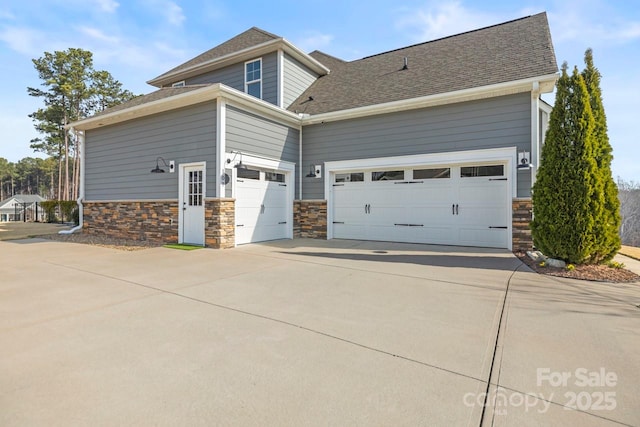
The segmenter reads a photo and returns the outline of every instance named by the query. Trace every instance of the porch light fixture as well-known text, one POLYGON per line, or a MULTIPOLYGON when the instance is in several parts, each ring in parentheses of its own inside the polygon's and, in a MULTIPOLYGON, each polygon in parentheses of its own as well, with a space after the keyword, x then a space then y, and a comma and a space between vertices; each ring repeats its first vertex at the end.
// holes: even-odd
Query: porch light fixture
POLYGON ((233 162, 238 155, 240 155, 240 159, 238 163, 234 165, 234 168, 244 170, 248 169, 246 165, 242 163, 242 153, 238 151, 232 151, 231 154, 234 154, 233 158, 227 158, 226 163, 229 164, 233 162))
POLYGON ((154 173, 165 173, 164 169, 159 167, 159 161, 163 161, 164 166, 169 168, 169 172, 172 173, 175 171, 175 163, 172 159, 168 164, 163 157, 157 157, 156 160, 156 167, 149 172, 154 173))
POLYGON ((304 177, 311 178, 321 178, 321 172, 322 166, 320 165, 315 165, 311 164, 310 167, 310 172, 304 177))
POLYGON ((310 172, 304 177, 311 178, 315 178, 315 171, 314 166, 312 163, 310 166, 310 172))
POLYGON ((518 162, 517 169, 522 170, 526 170, 531 169, 534 167, 533 166, 530 162, 530 153, 525 151, 521 151, 518 155, 518 162))

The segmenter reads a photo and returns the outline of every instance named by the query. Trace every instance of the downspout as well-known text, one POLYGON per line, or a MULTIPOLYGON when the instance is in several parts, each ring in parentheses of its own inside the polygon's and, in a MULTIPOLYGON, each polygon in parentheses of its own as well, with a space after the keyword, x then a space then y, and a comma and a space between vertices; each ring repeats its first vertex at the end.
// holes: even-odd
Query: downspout
POLYGON ((299 129, 299 159, 298 182, 298 192, 299 190, 298 199, 302 201, 302 187, 303 181, 302 176, 303 172, 302 158, 303 158, 302 154, 303 132, 303 127, 301 122, 299 129))
POLYGON ((78 206, 79 212, 79 224, 76 226, 68 230, 62 230, 57 233, 59 234, 66 235, 75 233, 77 231, 81 230, 83 226, 83 207, 82 202, 84 198, 85 186, 85 135, 84 131, 77 131, 73 128, 71 128, 71 132, 75 134, 78 138, 78 145, 80 152, 80 190, 78 198, 76 202, 78 206))

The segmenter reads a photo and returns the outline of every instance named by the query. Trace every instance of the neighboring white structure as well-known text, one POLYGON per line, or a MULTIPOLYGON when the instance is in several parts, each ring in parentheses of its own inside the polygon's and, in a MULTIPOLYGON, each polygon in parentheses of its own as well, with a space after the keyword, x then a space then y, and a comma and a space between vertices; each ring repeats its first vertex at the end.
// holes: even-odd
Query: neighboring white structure
POLYGON ((15 221, 21 221, 25 220, 25 214, 27 221, 45 221, 45 212, 37 203, 47 200, 38 195, 31 195, 19 194, 11 197, 0 202, 0 222, 15 221))

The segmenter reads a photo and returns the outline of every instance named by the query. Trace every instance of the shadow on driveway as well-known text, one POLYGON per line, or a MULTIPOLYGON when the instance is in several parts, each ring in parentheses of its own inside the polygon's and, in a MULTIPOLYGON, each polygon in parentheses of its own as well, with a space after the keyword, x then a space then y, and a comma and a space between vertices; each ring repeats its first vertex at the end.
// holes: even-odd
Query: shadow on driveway
POLYGON ((522 263, 516 258, 501 257, 489 255, 471 255, 467 256, 450 254, 390 254, 385 251, 373 251, 373 253, 342 253, 321 251, 315 252, 281 251, 278 253, 289 255, 298 255, 310 257, 326 258, 359 261, 366 261, 390 263, 400 263, 420 265, 425 266, 448 267, 469 268, 512 271, 522 263))

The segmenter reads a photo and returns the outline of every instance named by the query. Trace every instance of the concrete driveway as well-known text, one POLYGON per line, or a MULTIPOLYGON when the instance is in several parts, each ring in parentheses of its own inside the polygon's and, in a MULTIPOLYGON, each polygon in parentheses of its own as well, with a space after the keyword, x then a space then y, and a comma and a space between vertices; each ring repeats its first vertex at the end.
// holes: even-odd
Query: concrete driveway
POLYGON ((130 252, 84 245, 32 239, 0 243, 0 426, 49 425, 297 425, 441 425, 445 426, 512 425, 640 425, 640 308, 640 286, 602 284, 553 279, 531 273, 508 251, 349 241, 295 240, 245 246, 223 251, 205 249, 189 251, 159 248, 130 252))

